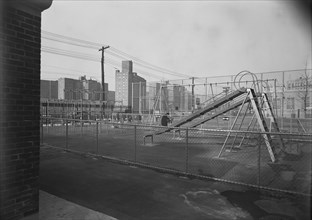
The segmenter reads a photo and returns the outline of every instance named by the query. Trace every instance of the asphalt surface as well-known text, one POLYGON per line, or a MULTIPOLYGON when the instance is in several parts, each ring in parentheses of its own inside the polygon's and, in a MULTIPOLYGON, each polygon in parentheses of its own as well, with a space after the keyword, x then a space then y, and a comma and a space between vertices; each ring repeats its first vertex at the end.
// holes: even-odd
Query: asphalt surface
POLYGON ((41 147, 40 176, 40 189, 69 201, 116 218, 129 220, 140 219, 178 219, 190 219, 194 220, 207 219, 300 219, 310 219, 310 198, 288 195, 274 194, 259 192, 246 187, 204 180, 190 179, 170 174, 161 173, 150 169, 134 167, 111 162, 107 160, 86 155, 81 155, 49 147, 41 147))

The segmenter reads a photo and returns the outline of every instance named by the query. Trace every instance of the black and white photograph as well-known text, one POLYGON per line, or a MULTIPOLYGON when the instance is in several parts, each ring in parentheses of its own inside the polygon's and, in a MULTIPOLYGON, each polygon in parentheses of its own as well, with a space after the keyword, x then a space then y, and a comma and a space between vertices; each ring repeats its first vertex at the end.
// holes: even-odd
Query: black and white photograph
POLYGON ((312 0, 68 0, 0 0, 0 220, 311 220, 312 144, 312 0))

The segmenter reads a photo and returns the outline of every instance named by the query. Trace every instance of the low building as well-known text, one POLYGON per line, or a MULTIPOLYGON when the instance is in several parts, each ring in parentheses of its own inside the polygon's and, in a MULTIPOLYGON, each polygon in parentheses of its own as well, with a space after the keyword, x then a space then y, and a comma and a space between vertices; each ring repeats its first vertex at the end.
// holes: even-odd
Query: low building
POLYGON ((58 81, 45 80, 41 80, 40 86, 40 90, 41 98, 44 99, 58 99, 58 81))

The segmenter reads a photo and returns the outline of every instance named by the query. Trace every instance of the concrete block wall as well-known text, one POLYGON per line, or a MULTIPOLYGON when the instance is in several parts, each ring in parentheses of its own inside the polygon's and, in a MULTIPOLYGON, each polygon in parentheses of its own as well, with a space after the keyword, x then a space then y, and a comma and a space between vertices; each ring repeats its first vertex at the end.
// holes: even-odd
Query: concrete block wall
POLYGON ((22 3, 17 0, 17 4, 5 3, 1 3, 0 42, 1 51, 0 58, 0 131, 0 220, 19 219, 32 215, 36 216, 39 209, 39 168, 40 146, 40 61, 41 15, 42 9, 31 0, 27 0, 22 3))

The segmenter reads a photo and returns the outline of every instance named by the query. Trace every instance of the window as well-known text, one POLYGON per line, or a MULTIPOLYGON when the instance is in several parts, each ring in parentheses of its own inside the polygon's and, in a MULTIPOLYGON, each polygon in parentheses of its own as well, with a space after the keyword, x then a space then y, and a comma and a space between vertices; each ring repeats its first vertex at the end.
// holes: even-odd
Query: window
POLYGON ((279 98, 277 98, 273 100, 273 108, 276 109, 280 109, 281 107, 281 99, 279 98))
POLYGON ((294 98, 288 97, 286 100, 286 109, 294 109, 294 98))

